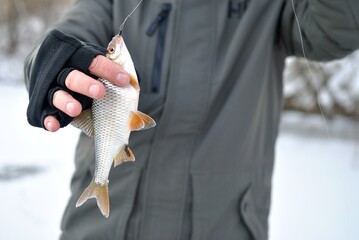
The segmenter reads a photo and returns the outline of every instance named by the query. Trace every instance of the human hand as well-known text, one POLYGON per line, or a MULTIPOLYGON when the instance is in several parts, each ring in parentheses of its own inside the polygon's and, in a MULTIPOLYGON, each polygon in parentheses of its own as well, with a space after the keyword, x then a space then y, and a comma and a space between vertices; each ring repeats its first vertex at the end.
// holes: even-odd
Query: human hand
POLYGON ((41 127, 52 132, 56 131, 61 127, 65 127, 77 116, 85 109, 91 107, 92 99, 100 99, 105 93, 105 88, 100 82, 95 80, 99 77, 110 81, 116 85, 121 86, 128 84, 130 79, 128 75, 120 66, 103 56, 106 52, 106 48, 89 43, 83 42, 76 38, 55 29, 47 34, 37 51, 35 57, 30 57, 27 61, 27 68, 25 72, 25 77, 28 82, 29 98, 29 102, 27 110, 27 119, 30 125, 37 127, 41 127))
MULTIPOLYGON (((102 55, 98 55, 92 61, 88 69, 91 74, 107 80, 120 87, 126 86, 130 82, 130 77, 121 67, 102 55)), ((77 70, 73 70, 66 76, 65 84, 68 89, 72 91, 94 99, 99 99, 105 95, 105 88, 103 84, 82 72, 77 70)), ((67 92, 63 90, 58 90, 53 95, 52 103, 54 107, 65 113, 71 117, 77 117, 82 111, 82 104, 74 98, 67 92)), ((55 132, 60 128, 60 124, 54 115, 50 115, 44 118, 44 125, 47 130, 51 132, 55 132)))

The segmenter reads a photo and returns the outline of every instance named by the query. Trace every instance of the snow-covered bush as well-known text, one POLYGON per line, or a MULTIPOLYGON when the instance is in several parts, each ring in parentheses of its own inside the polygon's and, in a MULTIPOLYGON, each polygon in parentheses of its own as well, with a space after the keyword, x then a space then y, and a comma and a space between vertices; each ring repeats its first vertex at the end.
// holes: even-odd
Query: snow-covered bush
POLYGON ((285 109, 297 110, 307 112, 320 113, 320 107, 326 117, 330 117, 336 115, 355 116, 359 116, 359 71, 358 67, 359 59, 359 51, 342 59, 326 63, 312 62, 308 61, 308 66, 304 59, 294 58, 288 58, 286 61, 286 67, 283 74, 284 78, 284 92, 285 100, 284 105, 285 109))
POLYGON ((73 0, 65 0, 61 1, 53 0, 5 0, 0 11, 0 40, 0 84, 17 84, 23 82, 23 62, 27 54, 30 52, 33 45, 46 30, 50 26, 61 17, 61 16, 73 0))

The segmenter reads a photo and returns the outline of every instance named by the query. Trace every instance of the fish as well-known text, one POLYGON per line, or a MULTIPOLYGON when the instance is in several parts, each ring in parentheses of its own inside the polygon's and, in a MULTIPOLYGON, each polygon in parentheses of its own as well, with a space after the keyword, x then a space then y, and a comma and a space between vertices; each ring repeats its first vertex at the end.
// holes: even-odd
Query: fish
POLYGON ((122 67, 130 75, 130 83, 124 87, 120 87, 116 86, 107 80, 99 78, 98 81, 104 84, 106 91, 104 97, 100 99, 94 99, 91 108, 83 111, 78 117, 74 118, 71 124, 80 129, 89 136, 94 138, 95 148, 95 171, 92 181, 79 198, 75 207, 79 207, 91 198, 95 198, 99 209, 105 218, 109 218, 110 208, 108 189, 108 178, 112 164, 116 167, 121 164, 130 161, 135 161, 135 157, 128 145, 131 132, 148 129, 153 127, 157 124, 151 117, 144 113, 138 111, 138 107, 140 88, 136 72, 133 61, 122 36, 121 33, 114 36, 107 47, 106 57, 122 67))

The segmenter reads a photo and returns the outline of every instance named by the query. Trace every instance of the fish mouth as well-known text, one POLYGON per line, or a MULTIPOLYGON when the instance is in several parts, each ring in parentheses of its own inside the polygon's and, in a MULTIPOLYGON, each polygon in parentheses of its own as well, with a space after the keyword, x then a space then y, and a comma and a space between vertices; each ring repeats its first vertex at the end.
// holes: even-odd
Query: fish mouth
POLYGON ((113 40, 114 40, 116 45, 118 45, 122 46, 122 44, 123 40, 122 35, 118 34, 114 36, 113 40))

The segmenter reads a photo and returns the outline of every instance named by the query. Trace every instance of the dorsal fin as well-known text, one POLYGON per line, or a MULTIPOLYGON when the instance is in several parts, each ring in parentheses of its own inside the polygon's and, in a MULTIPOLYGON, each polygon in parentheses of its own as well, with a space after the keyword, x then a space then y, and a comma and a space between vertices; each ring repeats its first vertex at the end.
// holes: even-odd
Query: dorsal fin
POLYGON ((74 118, 72 122, 70 123, 75 127, 76 127, 80 129, 86 134, 91 137, 94 137, 94 127, 93 122, 92 113, 91 109, 86 109, 88 110, 84 110, 78 117, 74 118))

